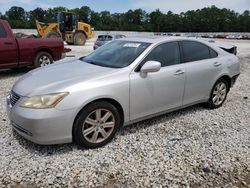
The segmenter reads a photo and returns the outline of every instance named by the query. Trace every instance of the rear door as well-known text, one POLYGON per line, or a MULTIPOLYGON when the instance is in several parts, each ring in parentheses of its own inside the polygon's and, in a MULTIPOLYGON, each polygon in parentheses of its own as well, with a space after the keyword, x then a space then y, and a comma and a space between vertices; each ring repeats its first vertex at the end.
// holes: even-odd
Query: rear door
POLYGON ((206 45, 202 43, 195 41, 182 41, 181 44, 182 48, 183 60, 185 64, 186 72, 185 90, 184 94, 183 105, 190 104, 200 101, 208 99, 215 80, 218 76, 222 69, 220 59, 216 56, 218 56, 217 52, 216 52, 206 45))
POLYGON ((2 23, 0 23, 0 68, 9 68, 18 66, 18 50, 15 38, 11 37, 8 37, 4 27, 2 23))

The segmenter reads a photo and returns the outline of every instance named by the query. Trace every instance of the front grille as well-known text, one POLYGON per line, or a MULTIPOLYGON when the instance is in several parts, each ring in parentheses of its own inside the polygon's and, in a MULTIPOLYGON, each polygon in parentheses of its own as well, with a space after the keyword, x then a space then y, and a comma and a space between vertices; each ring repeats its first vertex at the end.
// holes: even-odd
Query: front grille
POLYGON ((20 98, 20 96, 14 92, 12 91, 11 90, 10 97, 10 103, 13 107, 15 105, 20 98))

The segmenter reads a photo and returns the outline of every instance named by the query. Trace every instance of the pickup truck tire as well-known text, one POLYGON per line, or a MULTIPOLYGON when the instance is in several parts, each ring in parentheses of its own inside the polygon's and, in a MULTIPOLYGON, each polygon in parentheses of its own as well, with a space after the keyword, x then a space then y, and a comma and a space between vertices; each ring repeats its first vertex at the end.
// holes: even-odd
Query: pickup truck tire
POLYGON ((52 31, 48 32, 45 36, 45 38, 61 38, 61 35, 57 32, 55 31, 52 31))
POLYGON ((46 66, 53 63, 53 59, 51 55, 47 52, 41 51, 43 52, 38 52, 35 58, 34 62, 34 66, 37 68, 37 67, 41 67, 46 66))
POLYGON ((76 33, 74 36, 74 45, 84 45, 86 42, 86 36, 82 33, 76 33))

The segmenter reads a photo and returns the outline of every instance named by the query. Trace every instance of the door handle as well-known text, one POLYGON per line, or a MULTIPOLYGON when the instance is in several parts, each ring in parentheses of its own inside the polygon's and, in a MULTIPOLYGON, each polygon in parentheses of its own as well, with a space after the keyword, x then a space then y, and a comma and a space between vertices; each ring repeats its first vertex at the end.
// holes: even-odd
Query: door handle
POLYGON ((219 62, 215 62, 214 65, 216 67, 220 66, 222 64, 219 62))
POLYGON ((4 42, 5 45, 13 45, 15 43, 9 42, 4 42))
POLYGON ((175 75, 180 75, 185 73, 185 71, 181 70, 177 70, 175 73, 175 75))

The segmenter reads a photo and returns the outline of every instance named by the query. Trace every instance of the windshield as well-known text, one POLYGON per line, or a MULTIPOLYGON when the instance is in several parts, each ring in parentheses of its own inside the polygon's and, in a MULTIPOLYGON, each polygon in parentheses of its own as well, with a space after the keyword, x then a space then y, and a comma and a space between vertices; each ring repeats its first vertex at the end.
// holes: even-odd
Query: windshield
POLYGON ((115 40, 117 41, 110 42, 99 48, 88 56, 80 58, 82 61, 100 66, 115 68, 122 68, 128 66, 151 44, 149 43, 139 42, 123 41, 115 40))
POLYGON ((112 36, 106 35, 102 35, 98 36, 97 42, 98 41, 111 41, 112 40, 112 36))

